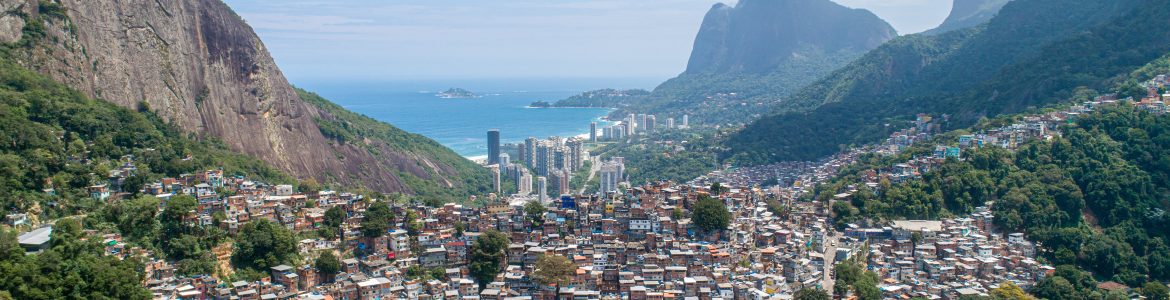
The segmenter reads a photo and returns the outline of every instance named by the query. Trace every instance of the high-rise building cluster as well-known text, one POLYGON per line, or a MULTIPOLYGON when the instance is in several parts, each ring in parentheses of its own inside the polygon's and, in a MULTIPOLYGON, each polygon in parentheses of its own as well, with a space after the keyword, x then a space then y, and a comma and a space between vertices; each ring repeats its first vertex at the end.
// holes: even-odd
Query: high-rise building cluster
POLYGON ((637 135, 646 135, 663 130, 681 128, 686 128, 688 124, 689 115, 683 115, 681 125, 677 125, 674 118, 666 118, 663 123, 659 123, 656 116, 651 114, 630 114, 619 123, 601 128, 601 136, 596 136, 595 123, 591 124, 591 129, 590 141, 604 140, 613 141, 622 140, 637 135))
POLYGON ((571 193, 569 184, 574 173, 581 169, 589 155, 584 146, 586 140, 582 138, 568 138, 552 137, 542 140, 530 136, 522 143, 506 145, 508 149, 514 149, 518 159, 512 162, 511 155, 501 150, 492 150, 493 146, 498 148, 499 130, 493 130, 488 132, 489 140, 489 154, 498 151, 494 160, 489 157, 488 164, 489 168, 495 168, 492 174, 497 174, 494 187, 497 192, 502 192, 502 178, 507 178, 516 184, 515 193, 521 195, 526 195, 536 192, 542 196, 566 194, 571 193), (533 190, 533 184, 538 186, 533 190))
POLYGON ((601 164, 599 177, 600 179, 600 184, 599 193, 605 193, 615 192, 619 191, 619 186, 623 181, 624 183, 625 173, 624 157, 614 157, 607 161, 601 164))

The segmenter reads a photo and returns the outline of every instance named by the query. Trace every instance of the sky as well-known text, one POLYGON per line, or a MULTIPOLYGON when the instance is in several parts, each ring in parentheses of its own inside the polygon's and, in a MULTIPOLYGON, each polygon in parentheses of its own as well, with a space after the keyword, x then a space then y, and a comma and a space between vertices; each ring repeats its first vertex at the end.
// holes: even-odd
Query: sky
MULTIPOLYGON (((293 83, 326 80, 397 80, 598 78, 634 82, 647 88, 684 71, 694 38, 706 12, 715 2, 710 0, 284 0, 224 0, 254 28, 287 76, 293 83)), ((890 23, 902 34, 916 33, 935 27, 945 19, 951 5, 949 0, 833 0, 845 6, 869 9, 890 23)))

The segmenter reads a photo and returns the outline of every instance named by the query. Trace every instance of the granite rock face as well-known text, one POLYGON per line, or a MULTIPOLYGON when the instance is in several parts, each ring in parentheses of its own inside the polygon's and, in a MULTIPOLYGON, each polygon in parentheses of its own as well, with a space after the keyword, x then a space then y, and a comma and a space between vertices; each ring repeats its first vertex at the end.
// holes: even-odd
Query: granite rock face
POLYGON ((932 35, 936 35, 955 30, 968 28, 977 26, 987 22, 993 18, 1010 0, 954 0, 951 12, 939 27, 926 31, 925 34, 932 35))
MULTIPOLYGON (((68 16, 60 19, 42 15, 47 39, 17 55, 23 64, 91 96, 131 108, 146 104, 154 112, 197 136, 222 140, 229 148, 261 159, 299 178, 364 186, 376 191, 412 193, 400 175, 408 175, 453 188, 460 179, 452 164, 472 164, 468 161, 441 161, 430 153, 413 153, 390 142, 366 140, 364 146, 357 143, 340 143, 323 135, 317 121, 336 117, 301 99, 283 75, 261 41, 249 25, 220 0, 57 0, 68 16)), ((0 0, 0 6, 6 13, 0 16, 0 41, 11 42, 18 40, 26 19, 21 16, 41 14, 37 1, 0 0)))
POLYGON ((765 73, 773 71, 795 57, 825 54, 831 55, 841 53, 864 53, 897 36, 896 31, 886 22, 867 10, 847 8, 828 0, 741 0, 733 7, 721 3, 713 6, 706 15, 697 35, 686 73, 725 73, 730 72, 765 73))

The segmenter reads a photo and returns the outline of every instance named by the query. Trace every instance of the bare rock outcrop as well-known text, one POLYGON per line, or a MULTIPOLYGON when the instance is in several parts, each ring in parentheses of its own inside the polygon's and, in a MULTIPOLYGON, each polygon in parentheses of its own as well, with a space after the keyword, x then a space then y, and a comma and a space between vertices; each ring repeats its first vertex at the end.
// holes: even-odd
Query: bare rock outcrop
MULTIPOLYGON (((320 181, 364 186, 376 191, 413 193, 401 176, 411 176, 448 187, 463 181, 459 177, 476 174, 458 174, 454 165, 466 166, 472 163, 450 153, 443 153, 441 160, 433 153, 416 153, 387 141, 367 141, 363 144, 338 142, 323 135, 318 122, 336 117, 317 106, 302 100, 286 79, 253 29, 220 0, 59 0, 48 3, 63 9, 65 17, 40 16, 47 39, 19 54, 21 63, 91 96, 131 108, 145 104, 160 116, 203 138, 218 138, 231 149, 259 158, 299 178, 315 178, 320 181)), ((0 41, 11 43, 19 39, 28 15, 43 14, 45 2, 18 0, 0 0, 0 8, 6 12, 0 18, 0 41)), ((418 142, 433 144, 430 140, 418 142)))

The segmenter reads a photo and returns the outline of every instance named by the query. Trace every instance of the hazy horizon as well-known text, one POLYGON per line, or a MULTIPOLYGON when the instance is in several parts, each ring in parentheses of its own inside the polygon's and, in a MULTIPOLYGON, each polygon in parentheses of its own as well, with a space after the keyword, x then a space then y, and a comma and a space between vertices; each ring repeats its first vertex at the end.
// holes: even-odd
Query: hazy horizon
MULTIPOLYGON (((685 70, 695 35, 705 13, 717 1, 703 0, 669 0, 651 1, 609 0, 595 1, 573 0, 552 2, 532 0, 485 2, 465 0, 404 0, 400 1, 352 0, 341 1, 293 0, 276 2, 257 0, 224 0, 255 29, 287 77, 294 82, 330 80, 447 80, 456 81, 530 79, 580 80, 648 88, 685 70)), ((849 7, 869 9, 895 27, 901 35, 920 32, 937 26, 949 13, 951 1, 931 0, 833 0, 849 7)))

